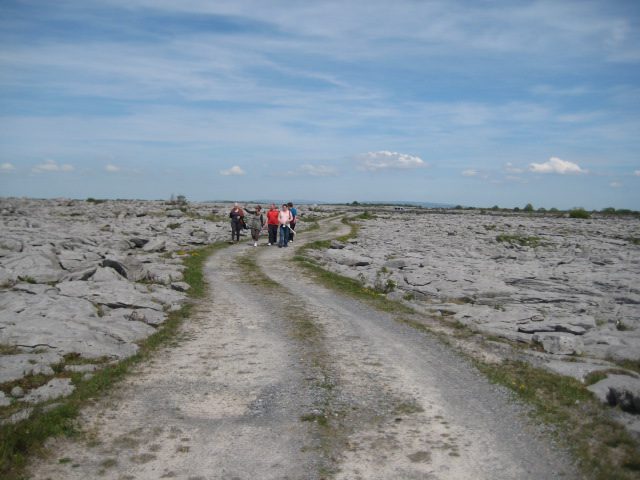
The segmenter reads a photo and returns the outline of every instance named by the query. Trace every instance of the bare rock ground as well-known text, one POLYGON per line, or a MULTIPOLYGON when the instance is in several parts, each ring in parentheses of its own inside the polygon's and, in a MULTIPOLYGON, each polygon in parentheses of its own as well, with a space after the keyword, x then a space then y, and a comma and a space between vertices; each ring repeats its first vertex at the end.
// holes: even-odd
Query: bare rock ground
POLYGON ((211 286, 210 298, 198 305, 194 320, 185 324, 177 345, 158 354, 153 362, 143 366, 112 395, 84 411, 83 424, 86 434, 81 440, 52 440, 49 458, 33 463, 32 478, 192 479, 315 478, 428 478, 449 479, 578 478, 569 459, 536 427, 527 422, 525 412, 504 390, 490 384, 467 363, 429 337, 396 323, 393 318, 316 285, 284 258, 294 249, 260 248, 238 245, 216 254, 207 264, 207 277, 211 286), (240 257, 250 260, 244 267, 239 266, 240 257), (246 265, 255 271, 247 274, 246 265))
MULTIPOLYGON (((596 216, 591 219, 572 219, 565 216, 514 214, 498 212, 449 212, 379 207, 371 209, 361 222, 358 237, 345 243, 334 242, 328 250, 314 252, 315 257, 325 268, 358 280, 364 285, 407 303, 424 312, 467 327, 485 336, 521 343, 528 346, 526 360, 558 373, 584 381, 588 374, 635 365, 635 369, 626 370, 616 384, 619 392, 608 396, 615 406, 618 394, 632 398, 627 404, 640 403, 637 372, 640 364, 640 218, 596 216)), ((615 415, 636 435, 640 436, 640 423, 635 406, 615 415)), ((608 391, 606 379, 598 390, 608 391)))

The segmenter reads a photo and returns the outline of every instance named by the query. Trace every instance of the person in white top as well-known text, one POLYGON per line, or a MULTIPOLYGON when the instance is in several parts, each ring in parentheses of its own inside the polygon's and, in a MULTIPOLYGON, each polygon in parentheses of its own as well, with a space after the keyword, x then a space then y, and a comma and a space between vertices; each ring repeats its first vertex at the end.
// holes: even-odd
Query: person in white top
POLYGON ((289 228, 290 224, 293 219, 292 215, 288 208, 287 204, 283 204, 278 214, 279 232, 278 247, 287 247, 289 240, 289 228))

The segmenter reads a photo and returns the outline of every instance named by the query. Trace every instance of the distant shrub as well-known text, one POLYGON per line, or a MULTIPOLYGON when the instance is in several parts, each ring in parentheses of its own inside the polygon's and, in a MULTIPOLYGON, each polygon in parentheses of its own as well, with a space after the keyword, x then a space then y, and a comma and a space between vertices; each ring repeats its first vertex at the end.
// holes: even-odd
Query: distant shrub
POLYGON ((92 197, 88 197, 90 198, 87 198, 86 202, 97 204, 104 203, 108 200, 102 199, 96 199, 92 197))
POLYGON ((529 203, 523 208, 523 211, 528 212, 533 212, 534 210, 533 204, 529 203))
POLYGON ((374 214, 373 214, 368 211, 364 211, 364 212, 360 214, 355 217, 356 219, 367 220, 376 218, 374 214))
POLYGON ((537 209, 537 212, 541 213, 545 213, 546 211, 547 210, 543 207, 541 207, 537 209))
POLYGON ((495 206, 491 207, 491 210, 496 211, 500 209, 498 205, 493 205, 495 206))
POLYGON ((589 212, 588 212, 583 208, 574 208, 569 212, 569 216, 570 218, 583 219, 589 219, 591 216, 589 212))
POLYGON ((512 210, 515 212, 519 212, 520 210, 520 208, 518 207, 516 207, 512 210))

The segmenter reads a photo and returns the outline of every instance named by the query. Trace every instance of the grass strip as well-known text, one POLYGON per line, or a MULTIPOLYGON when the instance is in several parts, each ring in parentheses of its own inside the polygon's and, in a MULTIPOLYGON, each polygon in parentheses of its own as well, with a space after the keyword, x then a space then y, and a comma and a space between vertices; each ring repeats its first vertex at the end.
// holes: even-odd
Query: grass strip
POLYGON ((624 428, 612 419, 609 411, 587 390, 585 385, 572 378, 558 375, 534 367, 527 363, 518 361, 507 361, 500 365, 492 365, 475 361, 476 365, 491 381, 505 386, 514 391, 522 400, 535 407, 534 416, 549 425, 554 425, 557 438, 572 451, 586 477, 598 480, 607 480, 614 479, 623 480, 640 479, 640 449, 638 444, 624 428))
POLYGON ((79 432, 75 420, 78 416, 81 408, 107 391, 117 382, 122 380, 132 367, 148 359, 156 350, 175 341, 180 325, 190 314, 193 307, 193 300, 203 298, 206 293, 206 283, 203 272, 203 267, 207 258, 216 251, 227 246, 227 243, 216 243, 206 247, 192 251, 184 259, 184 281, 191 286, 189 293, 190 300, 180 310, 170 313, 167 320, 159 327, 155 333, 140 343, 138 352, 133 356, 99 370, 89 380, 82 380, 82 374, 70 374, 77 389, 67 398, 55 400, 55 407, 45 410, 44 406, 37 407, 31 417, 18 423, 0 426, 0 478, 7 480, 16 480, 25 478, 24 469, 29 456, 42 451, 44 442, 48 438, 61 435, 72 436, 79 432))

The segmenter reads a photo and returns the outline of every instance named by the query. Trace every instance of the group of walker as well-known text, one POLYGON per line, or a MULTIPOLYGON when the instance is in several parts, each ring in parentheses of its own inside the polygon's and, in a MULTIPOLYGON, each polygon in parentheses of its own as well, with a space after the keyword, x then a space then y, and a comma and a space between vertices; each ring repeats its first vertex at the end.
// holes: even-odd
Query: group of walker
POLYGON ((282 204, 279 210, 274 203, 266 213, 266 221, 260 205, 257 205, 253 211, 247 208, 243 209, 236 202, 229 214, 231 221, 231 230, 232 242, 239 242, 240 236, 240 231, 246 228, 250 228, 252 238, 254 242, 254 247, 258 246, 259 236, 266 225, 268 232, 268 245, 278 245, 278 247, 287 247, 289 242, 293 242, 297 217, 297 210, 290 201, 289 203, 282 204), (245 212, 251 215, 247 224, 245 221, 245 212))

